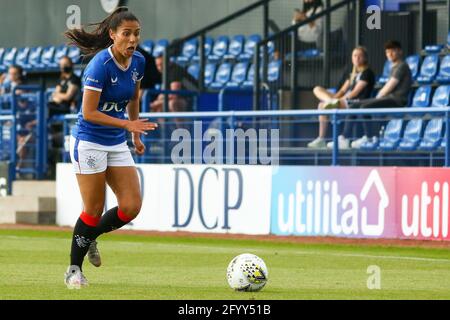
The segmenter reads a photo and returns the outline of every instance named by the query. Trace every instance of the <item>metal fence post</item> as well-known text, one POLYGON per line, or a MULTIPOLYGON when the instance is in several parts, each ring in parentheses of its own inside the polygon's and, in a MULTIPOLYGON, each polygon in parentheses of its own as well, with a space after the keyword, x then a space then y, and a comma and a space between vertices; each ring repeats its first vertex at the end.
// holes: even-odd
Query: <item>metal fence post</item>
POLYGON ((205 35, 206 34, 202 33, 199 38, 199 66, 200 70, 199 75, 199 91, 203 91, 204 89, 204 77, 206 60, 205 53, 205 47, 204 49, 205 43, 205 35))
POLYGON ((254 71, 255 69, 253 88, 253 110, 259 110, 260 108, 259 104, 260 100, 260 86, 261 82, 260 75, 259 69, 260 71, 260 47, 258 43, 255 47, 254 58, 254 71))
POLYGON ((336 111, 332 114, 332 123, 333 141, 332 160, 332 166, 337 166, 339 162, 339 158, 338 139, 338 115, 336 111))
POLYGON ((446 111, 445 113, 446 127, 446 133, 445 140, 446 138, 445 157, 445 166, 448 167, 450 166, 450 148, 449 144, 450 140, 450 117, 449 119, 450 114, 449 111, 446 111))
POLYGON ((297 52, 297 32, 292 30, 291 35, 291 67, 290 82, 291 94, 292 92, 291 101, 291 109, 295 109, 297 105, 297 56, 296 58, 297 52))

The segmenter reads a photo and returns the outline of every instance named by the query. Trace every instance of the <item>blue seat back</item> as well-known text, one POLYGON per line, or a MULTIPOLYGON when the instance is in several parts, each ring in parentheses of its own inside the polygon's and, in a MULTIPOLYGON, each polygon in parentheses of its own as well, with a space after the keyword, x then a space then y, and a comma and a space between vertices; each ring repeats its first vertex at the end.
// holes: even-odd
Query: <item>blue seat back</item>
POLYGON ((433 96, 432 105, 434 107, 450 107, 450 85, 442 85, 437 88, 433 96))
POLYGON ((28 63, 28 59, 30 51, 30 49, 29 47, 25 47, 18 50, 15 61, 15 64, 23 67, 24 65, 28 63))
POLYGON ((245 81, 246 79, 248 67, 248 63, 246 62, 240 62, 234 66, 231 78, 231 81, 239 84, 245 81))
POLYGON ((216 73, 215 80, 216 83, 224 84, 228 82, 230 80, 232 71, 232 65, 229 63, 224 63, 220 65, 216 73))
POLYGON ((388 78, 390 77, 390 73, 392 68, 392 62, 391 62, 388 60, 386 60, 383 68, 382 77, 388 78))
POLYGON ((386 129, 384 133, 384 139, 394 141, 400 139, 403 124, 403 120, 401 119, 393 119, 388 122, 386 129))
POLYGON ((148 40, 143 41, 140 45, 144 51, 151 55, 153 51, 154 46, 154 42, 150 39, 146 39, 148 40))
POLYGON ((229 42, 229 38, 226 36, 219 36, 216 40, 213 47, 212 52, 212 54, 219 57, 223 57, 228 51, 229 42))
POLYGON ((216 65, 212 63, 208 63, 205 67, 205 72, 204 77, 205 85, 207 86, 212 83, 215 77, 216 65))
POLYGON ((154 57, 158 57, 162 55, 163 55, 164 52, 166 48, 169 44, 169 41, 166 39, 160 39, 156 44, 153 50, 153 55, 154 57))
POLYGON ((420 64, 420 56, 418 55, 411 55, 406 58, 406 60, 405 60, 409 67, 411 71, 412 76, 414 79, 417 78, 419 72, 420 64))
POLYGON ((43 65, 47 65, 52 62, 55 52, 56 48, 53 46, 51 46, 44 49, 41 56, 41 62, 43 65))
POLYGON ((41 57, 42 51, 43 53, 43 48, 41 47, 36 47, 31 49, 29 54, 28 63, 29 65, 34 66, 40 63, 41 57))
POLYGON ((431 102, 431 94, 432 90, 431 86, 422 86, 417 89, 417 90, 414 95, 414 97, 412 103, 412 107, 429 107, 431 102))
POLYGON ((242 35, 237 35, 235 36, 234 36, 229 46, 228 54, 229 54, 235 57, 239 56, 243 51, 244 47, 245 37, 242 35))
POLYGON ((450 54, 442 58, 439 71, 439 76, 446 77, 450 77, 450 54))
POLYGON ((17 53, 17 48, 10 48, 6 50, 4 54, 3 63, 4 66, 9 66, 13 64, 14 64, 16 55, 17 53))
POLYGON ((60 45, 60 46, 56 48, 54 56, 53 63, 58 64, 59 64, 59 62, 62 57, 67 55, 68 51, 68 47, 65 45, 60 45))
POLYGON ((436 75, 438 71, 439 65, 439 56, 435 54, 431 54, 433 55, 428 55, 424 60, 420 69, 420 75, 421 77, 425 77, 434 78, 436 75))
POLYGON ((3 58, 5 51, 5 49, 4 48, 0 48, 0 65, 2 65, 3 58))
POLYGON ((199 78, 200 67, 199 64, 195 63, 190 65, 187 70, 190 75, 196 79, 200 79, 199 78))
POLYGON ((198 48, 198 40, 195 38, 187 41, 183 44, 182 55, 183 56, 189 59, 193 57, 197 52, 198 48))
POLYGON ((70 46, 68 49, 67 56, 71 59, 73 64, 77 64, 81 62, 81 52, 79 48, 75 46, 70 46))
POLYGON ((414 141, 418 141, 420 139, 423 125, 423 120, 420 118, 415 118, 413 119, 412 119, 407 123, 403 137, 404 140, 414 141))
POLYGON ((260 42, 261 40, 261 36, 257 34, 253 34, 248 37, 245 43, 244 49, 244 53, 248 54, 249 55, 253 55, 255 51, 256 44, 260 42))
POLYGON ((425 129, 423 137, 424 140, 435 141, 441 138, 442 131, 443 127, 443 123, 444 123, 442 118, 434 118, 429 121, 425 129))
POLYGON ((270 82, 278 81, 280 79, 281 75, 281 60, 277 60, 270 62, 268 66, 268 75, 267 80, 270 82))
POLYGON ((206 57, 211 54, 213 49, 214 43, 214 39, 210 37, 205 37, 205 41, 204 45, 205 51, 205 55, 206 57))

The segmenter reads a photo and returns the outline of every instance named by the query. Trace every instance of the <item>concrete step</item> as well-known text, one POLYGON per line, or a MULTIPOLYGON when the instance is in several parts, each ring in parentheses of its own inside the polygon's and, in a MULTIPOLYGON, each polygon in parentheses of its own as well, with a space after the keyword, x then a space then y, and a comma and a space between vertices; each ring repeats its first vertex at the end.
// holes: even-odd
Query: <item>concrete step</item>
POLYGON ((56 197, 56 181, 50 180, 46 180, 42 181, 14 181, 12 185, 12 196, 24 196, 47 197, 56 197))
POLYGON ((55 224, 56 220, 56 197, 19 196, 8 196, 6 197, 0 197, 0 223, 16 223, 39 224, 55 224))

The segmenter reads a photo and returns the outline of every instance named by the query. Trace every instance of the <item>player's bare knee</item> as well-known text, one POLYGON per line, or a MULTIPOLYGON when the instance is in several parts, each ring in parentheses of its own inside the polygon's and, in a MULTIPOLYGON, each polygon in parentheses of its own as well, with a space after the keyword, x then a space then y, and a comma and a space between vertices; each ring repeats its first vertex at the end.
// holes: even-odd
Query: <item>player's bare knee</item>
POLYGON ((139 213, 141 209, 142 204, 141 201, 137 201, 134 203, 130 203, 122 205, 120 208, 123 213, 129 217, 134 219, 139 213))

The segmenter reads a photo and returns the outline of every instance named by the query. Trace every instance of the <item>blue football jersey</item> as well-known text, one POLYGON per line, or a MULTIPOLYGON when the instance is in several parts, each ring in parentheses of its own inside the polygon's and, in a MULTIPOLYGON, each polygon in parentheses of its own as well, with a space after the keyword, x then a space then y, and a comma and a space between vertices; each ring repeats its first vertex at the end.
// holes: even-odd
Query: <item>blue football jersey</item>
MULTIPOLYGON (((125 113, 127 104, 134 94, 137 82, 143 79, 145 64, 145 59, 141 53, 137 51, 134 52, 128 68, 125 68, 118 63, 114 57, 110 47, 97 53, 87 66, 83 74, 83 91, 87 89, 101 92, 98 110, 110 116, 121 119, 125 119, 125 113)), ((78 115, 78 121, 72 132, 73 136, 81 140, 109 146, 123 143, 126 139, 126 130, 120 128, 100 125, 87 121, 83 117, 83 105, 78 115)))

